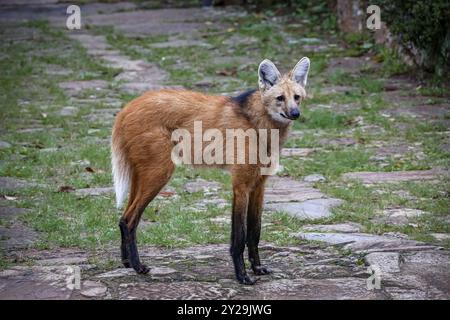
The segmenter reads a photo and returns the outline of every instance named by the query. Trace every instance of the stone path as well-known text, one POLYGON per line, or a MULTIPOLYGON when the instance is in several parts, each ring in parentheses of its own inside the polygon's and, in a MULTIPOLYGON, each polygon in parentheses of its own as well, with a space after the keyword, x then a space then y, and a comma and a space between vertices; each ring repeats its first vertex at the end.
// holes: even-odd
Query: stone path
POLYGON ((259 278, 257 285, 252 287, 241 286, 234 281, 231 262, 226 253, 228 245, 217 245, 199 246, 173 250, 164 250, 152 247, 143 248, 141 252, 144 261, 150 263, 151 271, 148 276, 136 276, 132 270, 120 268, 103 272, 88 264, 86 260, 76 252, 62 252, 63 259, 44 257, 46 252, 39 252, 35 267, 15 267, 0 272, 1 285, 0 290, 1 298, 56 299, 245 299, 410 299, 414 298, 429 299, 449 299, 448 269, 449 265, 449 253, 424 247, 421 251, 414 250, 387 252, 372 251, 365 258, 367 264, 379 267, 383 285, 381 290, 367 290, 367 268, 359 264, 356 257, 342 255, 337 248, 306 244, 293 247, 284 247, 268 245, 261 246, 264 262, 276 272, 272 275, 259 278), (80 270, 81 277, 80 288, 74 287, 73 270, 80 270), (428 277, 431 272, 434 278, 428 277))
POLYGON ((449 172, 447 170, 431 169, 433 170, 411 171, 382 172, 357 172, 347 173, 343 175, 343 179, 355 179, 367 184, 386 183, 394 183, 410 181, 415 181, 436 180, 444 176, 448 176, 449 172))
MULTIPOLYGON (((116 246, 100 251, 89 251, 70 248, 36 249, 34 245, 41 235, 29 228, 21 218, 28 213, 27 209, 17 208, 17 197, 23 197, 21 192, 40 185, 11 177, 0 177, 0 245, 8 261, 14 264, 0 271, 0 299, 450 299, 450 253, 436 245, 410 239, 407 235, 396 232, 371 234, 360 224, 352 222, 329 224, 323 221, 333 216, 332 209, 346 202, 321 192, 316 185, 327 181, 323 174, 315 173, 298 180, 288 177, 270 177, 265 196, 267 216, 281 211, 306 223, 290 236, 299 239, 299 245, 286 247, 264 242, 261 247, 262 260, 275 272, 271 275, 259 278, 255 287, 239 286, 234 279, 227 244, 192 246, 181 249, 163 249, 147 245, 141 249, 142 260, 152 268, 148 276, 138 276, 131 270, 118 267, 119 255, 116 246), (369 265, 381 281, 381 289, 368 289, 369 265), (101 261, 115 261, 105 267, 101 261)), ((80 43, 91 57, 105 66, 120 69, 112 82, 99 79, 62 82, 58 84, 73 103, 59 109, 57 116, 70 119, 80 112, 79 106, 100 102, 106 107, 82 116, 87 121, 111 128, 115 113, 122 107, 121 94, 138 94, 142 92, 171 86, 169 74, 154 63, 132 58, 111 47, 104 36, 85 30, 69 33, 70 38, 80 43)), ((234 9, 219 10, 185 9, 139 10, 134 3, 91 3, 84 5, 85 23, 94 26, 109 26, 113 22, 118 30, 129 36, 168 35, 168 41, 151 45, 151 48, 175 48, 188 45, 211 49, 201 37, 201 29, 216 17, 227 16, 234 17, 246 14, 234 9), (178 37, 181 31, 186 38, 178 37)), ((433 181, 449 174, 443 167, 429 170, 384 172, 351 172, 342 174, 340 181, 347 183, 355 180, 367 185, 375 185, 416 181, 433 181)), ((11 22, 21 19, 49 19, 54 26, 64 23, 66 5, 51 0, 42 2, 40 10, 33 4, 23 11, 8 0, 1 5, 0 19, 11 22)), ((201 193, 205 197, 192 205, 196 211, 207 211, 209 206, 221 208, 231 205, 218 194, 224 190, 219 182, 193 179, 184 184, 182 192, 189 194, 201 193)), ((283 148, 282 158, 307 159, 325 147, 348 147, 361 144, 351 136, 318 139, 319 148, 283 148)), ((374 221, 392 226, 414 226, 414 218, 426 216, 428 212, 412 208, 396 207, 382 210, 374 221)), ((401 96, 399 90, 415 88, 410 80, 393 81, 385 84, 385 96, 395 107, 384 111, 386 119, 405 112, 403 103, 413 98, 401 96)), ((328 75, 340 68, 350 74, 360 74, 365 70, 378 68, 368 57, 340 57, 331 59, 324 74, 328 75)), ((434 104, 432 108, 423 100, 406 110, 410 116, 448 125, 448 105, 434 104)), ((385 161, 387 157, 423 152, 422 146, 398 145, 394 147, 373 141, 370 146, 375 152, 374 161, 385 161)), ((313 38, 290 39, 288 43, 300 43, 308 52, 324 52, 337 44, 313 38)), ((110 195, 114 190, 109 186, 66 190, 80 197, 110 195)), ((203 79, 194 85, 205 90, 233 78, 224 76, 203 79)), ((355 87, 340 85, 328 85, 319 92, 325 95, 353 92, 355 87)), ((318 105, 318 108, 344 114, 358 107, 354 104, 318 105)), ((225 40, 231 46, 258 41, 255 37, 239 35, 225 40)), ((24 41, 33 37, 37 31, 31 27, 17 31, 14 41, 24 41)), ((362 131, 380 133, 384 128, 365 124, 362 118, 354 119, 362 131)), ((245 66, 251 59, 215 57, 215 64, 236 62, 245 66)), ((181 195, 167 186, 157 198, 168 200, 181 195)), ((217 216, 209 220, 225 225, 230 224, 229 216, 217 216)), ((18 129, 30 133, 45 130, 39 122, 36 126, 18 129)), ((48 74, 67 74, 68 70, 48 66, 48 74)), ((0 141, 0 149, 5 150, 15 147, 12 141, 0 141)), ((442 241, 448 240, 448 233, 432 233, 433 237, 442 241)), ((303 137, 303 132, 294 132, 292 136, 303 137)), ((224 23, 220 28, 230 27, 224 23)))
MULTIPOLYGON (((160 84, 167 79, 167 73, 162 70, 155 65, 139 60, 133 60, 121 54, 116 50, 112 50, 106 41, 105 37, 86 34, 78 34, 71 34, 70 37, 75 40, 80 42, 86 49, 89 54, 103 61, 106 66, 120 69, 123 71, 114 78, 117 82, 124 82, 119 85, 119 89, 128 93, 136 94, 150 90, 156 90, 164 87, 160 84)), ((82 89, 99 87, 97 80, 80 82, 76 83, 74 87, 82 89)), ((61 86, 65 88, 71 83, 62 83, 61 86)))
MULTIPOLYGON (((15 207, 16 197, 1 196, 0 201, 0 219, 4 222, 0 227, 0 248, 7 248, 10 250, 16 250, 26 248, 34 243, 38 238, 38 233, 25 225, 19 218, 30 210, 15 207)), ((29 187, 35 186, 37 184, 30 183, 23 180, 6 177, 0 177, 0 191, 3 194, 14 193, 29 187)))
POLYGON ((271 177, 268 182, 265 193, 265 200, 266 202, 265 209, 269 211, 277 211, 286 212, 295 217, 302 219, 317 219, 331 216, 331 212, 330 209, 343 203, 343 201, 339 199, 329 198, 317 189, 313 187, 311 183, 307 182, 302 182, 289 178, 281 178, 271 177))

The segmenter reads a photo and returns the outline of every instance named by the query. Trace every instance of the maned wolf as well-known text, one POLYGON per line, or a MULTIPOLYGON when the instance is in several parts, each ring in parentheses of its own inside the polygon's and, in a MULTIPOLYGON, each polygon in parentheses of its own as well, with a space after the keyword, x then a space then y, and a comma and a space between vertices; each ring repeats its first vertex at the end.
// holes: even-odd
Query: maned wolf
MULTIPOLYGON (((291 72, 282 76, 274 64, 268 60, 262 61, 258 68, 259 90, 250 91, 233 98, 222 96, 215 96, 184 90, 164 90, 148 92, 132 101, 117 115, 112 134, 112 164, 117 204, 119 209, 129 190, 128 204, 119 223, 122 238, 121 251, 123 266, 134 268, 137 273, 146 273, 150 270, 140 262, 136 241, 136 230, 143 211, 169 180, 175 168, 171 155, 175 142, 171 134, 178 129, 193 133, 194 122, 201 122, 204 129, 216 129, 223 133, 228 129, 277 131, 280 141, 267 140, 267 144, 285 142, 293 120, 300 116, 299 104, 306 96, 305 88, 310 65, 309 59, 305 57, 299 61, 291 72)), ((264 188, 267 175, 261 174, 261 167, 268 166, 259 162, 255 163, 215 164, 231 171, 233 190, 231 244, 230 251, 234 265, 237 280, 244 284, 254 284, 255 280, 246 273, 244 262, 244 250, 247 243, 249 258, 254 275, 263 275, 272 272, 267 268, 261 265, 258 250, 260 235, 264 188)), ((245 149, 247 161, 249 149, 247 144, 245 149)))

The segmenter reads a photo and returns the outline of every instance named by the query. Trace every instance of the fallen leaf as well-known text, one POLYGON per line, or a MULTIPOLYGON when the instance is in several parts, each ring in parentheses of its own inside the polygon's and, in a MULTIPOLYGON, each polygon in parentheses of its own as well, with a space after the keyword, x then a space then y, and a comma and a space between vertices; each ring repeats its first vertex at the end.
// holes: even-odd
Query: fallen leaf
POLYGON ((85 168, 86 171, 91 173, 95 173, 95 171, 92 167, 88 166, 86 167, 85 168))
POLYGON ((385 90, 383 91, 397 91, 399 89, 398 86, 394 85, 386 84, 388 85, 385 85, 383 89, 385 90))
POLYGON ((165 197, 170 197, 176 194, 174 193, 176 192, 165 191, 163 191, 159 193, 160 196, 165 197))
POLYGON ((61 186, 58 191, 59 192, 63 193, 70 192, 76 191, 75 190, 75 188, 71 186, 61 186))
POLYGON ((4 197, 3 195, 4 199, 11 201, 17 200, 17 197, 4 195, 4 197))
POLYGON ((233 76, 237 74, 237 69, 235 68, 231 68, 233 69, 228 69, 220 70, 216 72, 217 75, 228 76, 233 76))

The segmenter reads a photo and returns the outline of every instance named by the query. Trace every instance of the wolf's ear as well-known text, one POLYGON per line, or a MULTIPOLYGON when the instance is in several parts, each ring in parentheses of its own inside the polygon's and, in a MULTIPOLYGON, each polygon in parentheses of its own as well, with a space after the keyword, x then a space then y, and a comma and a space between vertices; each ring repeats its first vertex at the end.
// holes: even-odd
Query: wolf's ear
POLYGON ((259 80, 259 86, 261 90, 265 90, 269 89, 278 82, 278 81, 281 77, 280 73, 276 67, 270 60, 266 59, 260 63, 258 70, 259 80))
POLYGON ((292 71, 291 74, 291 79, 298 83, 304 87, 306 86, 308 74, 310 66, 310 62, 309 58, 305 57, 303 57, 296 65, 292 71))

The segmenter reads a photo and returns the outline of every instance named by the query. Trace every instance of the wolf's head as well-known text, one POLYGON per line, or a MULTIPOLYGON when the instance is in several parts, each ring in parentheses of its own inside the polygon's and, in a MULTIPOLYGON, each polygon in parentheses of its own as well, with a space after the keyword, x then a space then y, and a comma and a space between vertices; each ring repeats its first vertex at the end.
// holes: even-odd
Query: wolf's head
POLYGON ((306 96, 305 88, 310 65, 310 61, 307 57, 303 57, 296 65, 290 73, 282 76, 274 64, 269 60, 262 61, 258 68, 259 82, 259 86, 261 94, 262 102, 271 118, 275 121, 283 124, 287 124, 296 119, 300 116, 300 103, 306 96))

